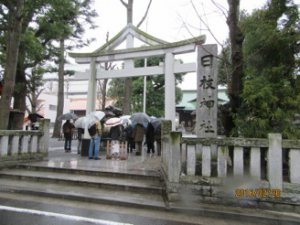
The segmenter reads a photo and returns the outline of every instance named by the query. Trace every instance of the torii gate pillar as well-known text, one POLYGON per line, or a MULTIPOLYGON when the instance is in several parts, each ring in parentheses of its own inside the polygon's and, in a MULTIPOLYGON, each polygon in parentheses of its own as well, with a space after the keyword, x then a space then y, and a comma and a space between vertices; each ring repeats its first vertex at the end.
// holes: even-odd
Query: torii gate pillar
POLYGON ((90 74, 88 82, 88 96, 87 98, 88 100, 86 108, 86 115, 87 115, 93 111, 95 111, 96 95, 96 77, 97 73, 96 66, 96 62, 95 58, 92 58, 90 64, 90 74))
POLYGON ((175 131, 175 122, 176 114, 175 89, 176 85, 175 81, 174 70, 174 55, 170 52, 169 52, 165 54, 164 70, 165 68, 165 119, 173 121, 172 122, 172 130, 175 131))

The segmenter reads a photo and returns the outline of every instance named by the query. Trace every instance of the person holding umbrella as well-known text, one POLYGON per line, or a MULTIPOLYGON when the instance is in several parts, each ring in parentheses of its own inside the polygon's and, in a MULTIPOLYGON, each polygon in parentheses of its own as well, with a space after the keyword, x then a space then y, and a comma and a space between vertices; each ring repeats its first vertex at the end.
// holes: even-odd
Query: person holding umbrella
POLYGON ((142 143, 144 138, 145 132, 145 128, 147 128, 150 121, 150 117, 145 113, 139 112, 135 113, 130 117, 130 119, 132 122, 133 128, 133 132, 132 136, 135 142, 136 150, 136 155, 141 155, 142 147, 142 143))
POLYGON ((114 117, 109 119, 105 122, 105 126, 109 128, 110 128, 109 136, 111 139, 111 145, 110 154, 113 159, 118 159, 120 155, 120 140, 122 136, 123 132, 122 119, 117 117, 114 117))
POLYGON ((155 152, 154 145, 154 140, 155 142, 154 135, 154 128, 152 124, 153 123, 149 123, 147 128, 146 135, 147 152, 148 153, 150 153, 152 151, 153 154, 155 152))
POLYGON ((145 129, 144 126, 138 123, 138 125, 137 123, 133 130, 132 136, 134 140, 136 148, 136 154, 137 156, 141 155, 142 149, 142 144, 144 137, 145 133, 145 129))
POLYGON ((97 118, 95 122, 88 130, 88 131, 91 137, 89 149, 89 159, 93 159, 93 157, 96 160, 102 159, 99 156, 99 151, 101 139, 102 131, 102 126, 99 120, 97 118))
POLYGON ((66 120, 65 124, 64 122, 62 129, 63 127, 63 132, 65 140, 65 144, 64 146, 65 152, 71 152, 71 145, 74 129, 75 131, 75 127, 74 124, 69 121, 71 120, 66 120))

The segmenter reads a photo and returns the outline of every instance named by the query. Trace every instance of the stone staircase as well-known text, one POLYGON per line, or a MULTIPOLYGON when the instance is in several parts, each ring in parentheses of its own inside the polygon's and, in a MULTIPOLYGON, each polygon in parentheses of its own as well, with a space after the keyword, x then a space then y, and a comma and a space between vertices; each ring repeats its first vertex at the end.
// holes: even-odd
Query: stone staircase
POLYGON ((47 197, 61 199, 81 201, 94 203, 133 207, 149 209, 167 209, 167 204, 164 198, 164 190, 162 181, 159 174, 154 172, 131 172, 129 173, 96 171, 85 169, 56 168, 43 166, 29 165, 24 164, 13 168, 8 168, 0 170, 0 192, 15 193, 26 195, 47 197))

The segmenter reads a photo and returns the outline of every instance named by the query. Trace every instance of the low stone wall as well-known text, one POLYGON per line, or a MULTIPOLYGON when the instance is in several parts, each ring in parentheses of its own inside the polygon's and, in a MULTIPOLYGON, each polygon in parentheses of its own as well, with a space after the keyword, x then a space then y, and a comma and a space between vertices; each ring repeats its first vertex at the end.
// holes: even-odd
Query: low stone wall
POLYGON ((48 152, 49 142, 49 128, 50 120, 45 119, 40 121, 40 126, 39 130, 35 131, 11 130, 0 130, 0 167, 4 167, 14 165, 21 162, 24 162, 40 160, 47 156, 48 152))
POLYGON ((213 202, 220 204, 232 204, 242 206, 246 206, 285 208, 296 212, 300 212, 300 140, 282 140, 281 134, 269 134, 269 139, 262 139, 228 138, 224 137, 212 138, 182 137, 180 132, 171 132, 170 121, 163 121, 162 126, 162 164, 161 168, 166 185, 166 195, 171 205, 179 203, 194 205, 193 203, 213 202))

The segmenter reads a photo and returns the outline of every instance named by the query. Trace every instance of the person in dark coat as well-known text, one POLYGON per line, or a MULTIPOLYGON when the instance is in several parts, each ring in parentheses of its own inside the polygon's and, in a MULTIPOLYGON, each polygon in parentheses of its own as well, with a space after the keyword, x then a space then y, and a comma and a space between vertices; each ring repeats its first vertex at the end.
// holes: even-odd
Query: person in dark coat
POLYGON ((133 151, 134 148, 135 150, 135 145, 134 140, 132 136, 133 132, 133 128, 131 124, 129 124, 125 129, 126 140, 128 144, 127 145, 127 151, 128 153, 133 151))
POLYGON ((82 142, 83 137, 84 133, 84 129, 83 128, 79 128, 77 129, 78 133, 78 141, 77 150, 77 154, 81 154, 82 142))
POLYGON ((156 141, 157 147, 157 153, 159 157, 161 154, 161 127, 160 125, 155 129, 154 134, 154 140, 156 141))
POLYGON ((121 135, 121 125, 116 125, 118 126, 111 127, 110 130, 110 138, 113 140, 119 140, 121 135))
POLYGON ((148 153, 150 153, 152 151, 153 154, 155 152, 154 145, 154 128, 152 124, 150 123, 149 123, 147 128, 146 135, 147 152, 148 153))
POLYGON ((70 152, 71 150, 71 145, 73 133, 75 128, 74 124, 69 121, 71 120, 67 120, 63 125, 62 129, 63 129, 64 136, 65 140, 65 143, 64 148, 66 152, 70 152))
POLYGON ((142 144, 144 137, 145 133, 145 129, 144 129, 143 125, 139 124, 135 124, 137 125, 134 127, 132 136, 134 140, 136 148, 136 155, 141 155, 142 149, 142 144))

